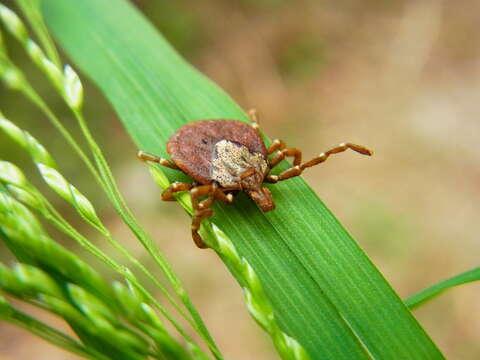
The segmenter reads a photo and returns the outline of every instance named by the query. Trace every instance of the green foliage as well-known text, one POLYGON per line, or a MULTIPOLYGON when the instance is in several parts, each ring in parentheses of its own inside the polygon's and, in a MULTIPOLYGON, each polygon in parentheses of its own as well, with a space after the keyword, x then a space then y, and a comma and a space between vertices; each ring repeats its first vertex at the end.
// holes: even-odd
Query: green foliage
MULTIPOLYGON (((273 213, 262 213, 247 199, 240 196, 234 206, 217 205, 213 223, 227 235, 240 255, 251 265, 263 286, 282 330, 297 340, 313 358, 423 358, 437 359, 443 357, 398 297, 356 244, 302 179, 293 179, 270 188, 278 206, 273 213)), ((231 118, 247 120, 243 111, 226 95, 182 60, 141 15, 125 1, 115 0, 108 3, 87 0, 80 3, 46 1, 44 6, 47 22, 62 45, 78 65, 100 87, 117 111, 128 131, 140 149, 165 156, 165 144, 169 135, 186 122, 209 118, 231 118), (109 16, 111 7, 115 8, 115 17, 109 16), (128 37, 123 35, 125 27, 129 29, 128 37), (91 14, 96 14, 95 22, 91 22, 91 14)), ((243 279, 227 258, 222 258, 242 285, 243 279)), ((166 170, 166 175, 171 180, 185 179, 176 173, 166 170)))
MULTIPOLYGON (((293 338, 287 335, 280 327, 269 299, 264 290, 261 282, 254 270, 245 258, 239 255, 232 242, 220 229, 208 221, 204 221, 204 226, 201 233, 207 245, 215 251, 220 256, 235 275, 243 289, 247 307, 251 315, 264 330, 269 333, 279 354, 285 359, 290 359, 307 360, 310 358, 301 345, 293 338)), ((168 180, 163 173, 156 166, 151 166, 150 171, 155 181, 161 188, 165 189, 169 184, 168 180)), ((177 200, 189 214, 193 214, 193 210, 190 198, 186 193, 180 194, 175 195, 177 200)))
MULTIPOLYGON (((25 207, 2 190, 0 194, 0 220, 4 237, 14 253, 18 252, 18 256, 25 264, 17 264, 12 271, 0 263, 0 289, 12 296, 21 299, 62 317, 72 326, 88 348, 86 352, 103 354, 114 359, 116 354, 121 354, 124 359, 144 359, 148 354, 160 359, 161 347, 153 349, 147 338, 148 334, 142 335, 133 327, 149 326, 163 334, 167 334, 159 318, 143 308, 143 299, 137 299, 133 291, 115 291, 104 281, 96 271, 78 257, 49 238, 33 214, 25 207), (148 312, 148 316, 129 318, 130 322, 128 326, 121 321, 125 314, 134 312, 148 312), (127 303, 128 309, 124 308, 127 303)), ((4 312, 2 318, 8 321, 13 321, 12 316, 15 312, 4 312)), ((34 330, 26 326, 30 330, 34 330)))
POLYGON ((66 350, 85 358, 99 360, 108 360, 108 358, 91 348, 83 345, 71 338, 13 307, 5 298, 0 296, 0 319, 6 321, 23 328, 48 341, 66 350))
MULTIPOLYGON (((140 359, 145 357, 181 359, 207 359, 206 355, 182 326, 138 281, 128 267, 119 264, 99 249, 69 224, 40 191, 29 181, 18 167, 6 161, 0 161, 0 222, 3 239, 19 261, 38 267, 22 274, 36 275, 40 288, 31 288, 33 282, 15 288, 15 277, 9 276, 5 266, 0 267, 4 274, 3 291, 63 317, 77 334, 85 346, 40 334, 40 328, 61 335, 41 322, 27 321, 21 322, 14 318, 19 312, 3 303, 5 311, 3 319, 24 327, 58 345, 87 357, 103 358, 102 353, 110 358, 140 359), (129 285, 129 291, 118 292, 122 285, 115 284, 115 291, 91 268, 78 257, 53 241, 46 233, 34 214, 25 205, 36 211, 51 223, 119 273, 129 285), (121 295, 120 304, 132 304, 132 294, 138 296, 136 313, 140 318, 129 317, 130 325, 126 326, 120 319, 128 312, 120 307, 114 294, 121 295), (156 312, 157 309, 186 340, 186 348, 167 332, 156 312), (52 285, 52 281, 58 282, 58 286, 67 292, 67 297, 45 291, 45 284, 52 285), (128 326, 135 326, 152 339, 148 340, 138 336, 138 329, 132 332, 128 326), (143 322, 139 315, 143 313, 143 322)), ((0 129, 28 152, 48 186, 75 208, 81 217, 100 232, 119 251, 154 283, 178 312, 199 334, 218 359, 222 358, 196 310, 191 303, 179 280, 133 216, 121 197, 101 151, 91 135, 82 113, 83 87, 75 71, 68 64, 61 72, 58 61, 52 62, 31 38, 21 20, 9 9, 0 4, 0 19, 12 35, 21 43, 32 60, 47 77, 76 117, 83 134, 87 140, 95 162, 91 161, 76 141, 29 83, 24 74, 9 57, 5 47, 0 47, 0 79, 10 88, 18 91, 37 106, 46 116, 78 154, 120 215, 151 253, 185 306, 181 307, 171 293, 160 283, 158 279, 113 238, 96 213, 93 204, 72 184, 61 173, 51 155, 35 138, 0 114, 0 129)), ((20 2, 41 38, 48 41, 48 35, 40 36, 44 28, 38 9, 33 9, 34 3, 20 2)), ((52 54, 53 46, 49 46, 48 54, 52 54)), ((129 308, 130 315, 136 309, 129 308)), ((18 266, 25 270, 24 265, 18 266)))
MULTIPOLYGON (((9 33, 19 41, 30 58, 44 74, 72 112, 88 145, 88 155, 30 84, 23 72, 9 57, 0 32, 0 80, 36 105, 76 152, 124 222, 152 257, 170 285, 167 289, 158 279, 114 239, 98 215, 92 202, 62 174, 53 157, 37 139, 0 114, 0 129, 29 154, 48 187, 73 207, 81 217, 111 243, 133 265, 132 269, 112 259, 72 226, 28 179, 20 168, 7 161, 0 161, 0 236, 19 261, 12 269, 0 263, 0 291, 65 319, 81 341, 76 340, 18 310, 5 298, 0 295, 0 319, 16 324, 69 351, 90 359, 210 359, 181 324, 185 323, 196 332, 217 360, 223 358, 180 281, 149 236, 135 218, 124 201, 100 147, 92 135, 82 112, 84 97, 82 82, 71 66, 63 66, 44 23, 38 1, 16 0, 43 46, 33 41, 27 28, 14 12, 0 4, 0 19, 9 33), (111 284, 81 258, 60 245, 47 233, 34 212, 63 232, 122 276, 122 280, 111 284), (134 271, 140 272, 159 289, 177 312, 173 315, 138 282, 134 271), (166 329, 166 319, 183 339, 179 340, 166 329), (185 322, 177 321, 178 314, 185 322)), ((271 187, 278 209, 272 213, 261 213, 247 198, 240 196, 234 206, 217 205, 213 221, 204 221, 201 232, 206 242, 221 258, 242 287, 248 311, 271 338, 282 359, 299 360, 327 358, 354 359, 442 359, 441 354, 402 302, 352 239, 301 178, 271 187)), ((228 96, 181 59, 135 9, 124 0, 68 2, 45 0, 43 11, 52 30, 67 52, 99 86, 116 109, 129 133, 141 149, 165 156, 165 141, 183 123, 205 118, 235 118, 247 121, 245 114, 228 96), (116 10, 114 19, 109 15, 112 8, 116 10), (129 29, 129 36, 123 36, 125 27, 129 29)), ((413 308, 452 286, 478 279, 478 268, 434 286, 406 300, 407 305, 413 308)), ((185 180, 185 175, 151 166, 151 172, 159 187, 166 188, 172 180, 185 180)), ((190 215, 192 210, 188 194, 177 194, 177 199, 190 215)))
POLYGON ((427 288, 405 299, 405 303, 410 309, 414 309, 437 296, 447 290, 460 285, 480 280, 480 266, 472 269, 447 279, 442 281, 427 288))

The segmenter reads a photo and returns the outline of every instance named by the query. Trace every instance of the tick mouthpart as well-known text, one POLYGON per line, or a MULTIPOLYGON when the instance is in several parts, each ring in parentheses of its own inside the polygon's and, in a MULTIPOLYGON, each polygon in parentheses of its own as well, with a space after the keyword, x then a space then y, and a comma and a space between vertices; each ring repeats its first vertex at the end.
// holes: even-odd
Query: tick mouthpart
POLYGON ((246 192, 263 212, 267 212, 275 209, 275 205, 273 201, 273 199, 270 192, 267 188, 263 187, 257 190, 246 192))

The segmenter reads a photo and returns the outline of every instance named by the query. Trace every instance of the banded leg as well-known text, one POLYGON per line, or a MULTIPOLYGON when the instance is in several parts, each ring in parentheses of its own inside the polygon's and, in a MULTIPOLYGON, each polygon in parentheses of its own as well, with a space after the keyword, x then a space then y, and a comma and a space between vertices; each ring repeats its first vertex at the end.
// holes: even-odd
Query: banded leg
POLYGON ((286 144, 282 140, 276 139, 272 141, 272 142, 267 151, 269 155, 276 151, 278 151, 277 153, 268 163, 270 169, 274 168, 276 165, 287 157, 294 157, 294 166, 300 165, 302 158, 302 153, 299 149, 295 148, 286 148, 286 144))
POLYGON ((271 144, 268 148, 267 150, 267 154, 270 155, 274 152, 278 150, 282 150, 286 148, 286 144, 281 140, 277 139, 274 139, 271 144))
MULTIPOLYGON (((285 149, 286 154, 282 155, 276 155, 281 157, 269 168, 275 167, 274 166, 285 158, 285 156, 294 156, 295 158, 294 164, 295 163, 301 164, 302 160, 302 153, 297 149, 286 149, 286 144, 281 140, 275 138, 267 149, 267 155, 272 155, 275 151, 280 150, 284 151, 285 149)), ((248 112, 248 116, 252 122, 251 127, 252 127, 259 132, 260 128, 260 124, 258 123, 257 114, 257 109, 250 109, 248 112)), ((248 176, 250 175, 245 175, 248 176)))
POLYGON ((217 188, 218 189, 212 190, 212 192, 207 198, 203 200, 198 202, 197 208, 201 210, 205 209, 210 208, 214 201, 215 200, 219 200, 225 203, 229 204, 233 203, 233 195, 231 194, 226 194, 221 190, 217 188))
POLYGON ((147 161, 159 163, 159 164, 172 169, 179 170, 180 170, 177 166, 176 164, 169 160, 154 155, 143 151, 139 151, 136 156, 141 160, 147 162, 147 161))
POLYGON ((214 194, 215 199, 223 202, 229 204, 233 203, 233 196, 231 193, 225 194, 225 190, 219 189, 218 188, 214 194))
POLYGON ((294 166, 297 166, 301 164, 302 158, 302 153, 299 149, 295 148, 285 148, 280 151, 269 161, 269 165, 270 169, 274 168, 278 163, 285 159, 285 157, 294 157, 294 161, 293 162, 294 166))
POLYGON ((190 192, 191 200, 194 213, 191 226, 192 237, 197 247, 202 248, 208 248, 197 231, 200 229, 202 219, 213 215, 213 211, 209 208, 212 204, 214 199, 213 195, 215 188, 211 185, 203 185, 193 188, 190 192), (209 196, 204 201, 199 201, 200 197, 209 196))
POLYGON ((233 203, 233 198, 232 194, 225 194, 223 190, 218 188, 218 184, 214 183, 211 185, 203 185, 193 188, 190 192, 192 204, 194 211, 191 228, 192 230, 192 237, 196 245, 200 248, 207 248, 198 232, 200 228, 202 219, 209 217, 213 215, 213 210, 209 207, 211 207, 215 199, 228 203, 233 203), (207 195, 206 199, 200 201, 198 200, 207 195))
POLYGON ((256 171, 255 168, 251 167, 252 168, 249 168, 239 175, 240 180, 242 180, 254 174, 255 174, 256 171))
POLYGON ((278 175, 269 175, 265 178, 267 182, 275 183, 279 181, 285 180, 293 177, 298 176, 302 173, 304 169, 317 165, 327 160, 330 155, 342 152, 350 149, 364 155, 370 156, 374 153, 372 151, 360 145, 349 143, 343 143, 325 152, 320 154, 316 157, 310 160, 299 165, 295 165, 292 167, 284 171, 278 175))
POLYGON ((255 109, 249 109, 247 113, 252 123, 249 125, 258 132, 259 132, 260 126, 258 122, 257 114, 257 110, 255 109))
POLYGON ((173 195, 174 193, 182 191, 187 191, 192 189, 195 185, 195 183, 189 183, 173 182, 168 188, 163 191, 161 196, 163 201, 176 201, 175 197, 173 195))
MULTIPOLYGON (((287 156, 294 156, 294 165, 299 165, 301 162, 301 151, 294 148, 290 149, 286 149, 286 144, 281 140, 275 138, 267 150, 267 154, 269 155, 278 150, 281 150, 270 163, 270 168, 273 168, 275 166, 287 156)), ((256 130, 259 131, 260 127, 258 122, 256 109, 251 109, 248 111, 248 115, 252 122, 251 126, 256 130)), ((250 175, 244 175, 249 176, 250 175)))

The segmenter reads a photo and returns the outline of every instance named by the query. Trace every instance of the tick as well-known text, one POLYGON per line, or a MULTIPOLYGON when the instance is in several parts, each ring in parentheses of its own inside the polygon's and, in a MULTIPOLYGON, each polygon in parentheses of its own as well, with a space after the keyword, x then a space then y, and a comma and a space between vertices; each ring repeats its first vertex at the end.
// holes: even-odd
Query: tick
POLYGON ((302 152, 296 148, 288 148, 283 141, 275 139, 268 148, 261 138, 256 114, 253 109, 248 112, 253 123, 249 124, 236 120, 225 119, 196 121, 183 126, 171 136, 167 144, 167 150, 173 161, 141 151, 137 154, 139 159, 158 163, 169 168, 181 171, 193 178, 194 182, 190 183, 173 182, 161 195, 163 201, 175 201, 174 193, 189 190, 194 211, 191 228, 193 240, 199 248, 206 248, 205 244, 198 233, 202 220, 213 215, 211 207, 215 200, 232 203, 234 194, 243 191, 265 212, 273 210, 275 205, 270 192, 263 183, 275 183, 300 175, 305 169, 324 162, 330 155, 350 149, 364 155, 372 156, 372 151, 362 146, 349 143, 342 143, 306 162, 302 162, 302 152), (271 174, 271 170, 286 157, 293 157, 293 166, 285 170, 278 175, 271 174))

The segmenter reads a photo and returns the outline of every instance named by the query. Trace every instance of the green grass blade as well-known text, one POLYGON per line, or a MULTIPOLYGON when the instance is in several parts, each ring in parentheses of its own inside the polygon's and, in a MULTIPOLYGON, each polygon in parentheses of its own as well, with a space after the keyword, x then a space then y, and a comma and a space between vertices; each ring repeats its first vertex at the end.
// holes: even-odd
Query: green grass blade
POLYGON ((59 56, 46 26, 43 20, 43 18, 39 10, 39 2, 42 0, 16 0, 17 5, 19 6, 25 16, 30 20, 32 27, 40 41, 43 47, 46 51, 50 60, 54 63, 59 67, 61 67, 61 64, 59 56))
POLYGON ((471 282, 478 281, 480 280, 480 266, 472 269, 452 277, 444 280, 425 289, 417 293, 406 298, 404 302, 410 309, 414 309, 441 294, 445 291, 453 287, 454 287, 471 282))
POLYGON ((108 360, 108 358, 91 348, 85 346, 59 331, 20 311, 11 306, 4 298, 0 296, 0 319, 11 323, 24 329, 65 350, 88 359, 97 360, 108 360))
MULTIPOLYGON (((396 294, 354 241, 301 178, 298 178, 270 187, 278 207, 273 213, 261 213, 252 202, 240 195, 235 205, 217 207, 213 222, 226 233, 257 273, 271 301, 282 328, 301 343, 313 359, 333 358, 338 359, 442 359, 442 355, 396 294)), ((63 47, 75 62, 102 90, 116 110, 139 149, 165 156, 165 144, 169 136, 184 123, 206 118, 232 118, 247 121, 245 113, 223 92, 184 61, 144 18, 125 0, 84 0, 80 2, 45 0, 42 8, 48 24, 63 47)), ((176 172, 166 171, 170 179, 182 179, 176 172)))

